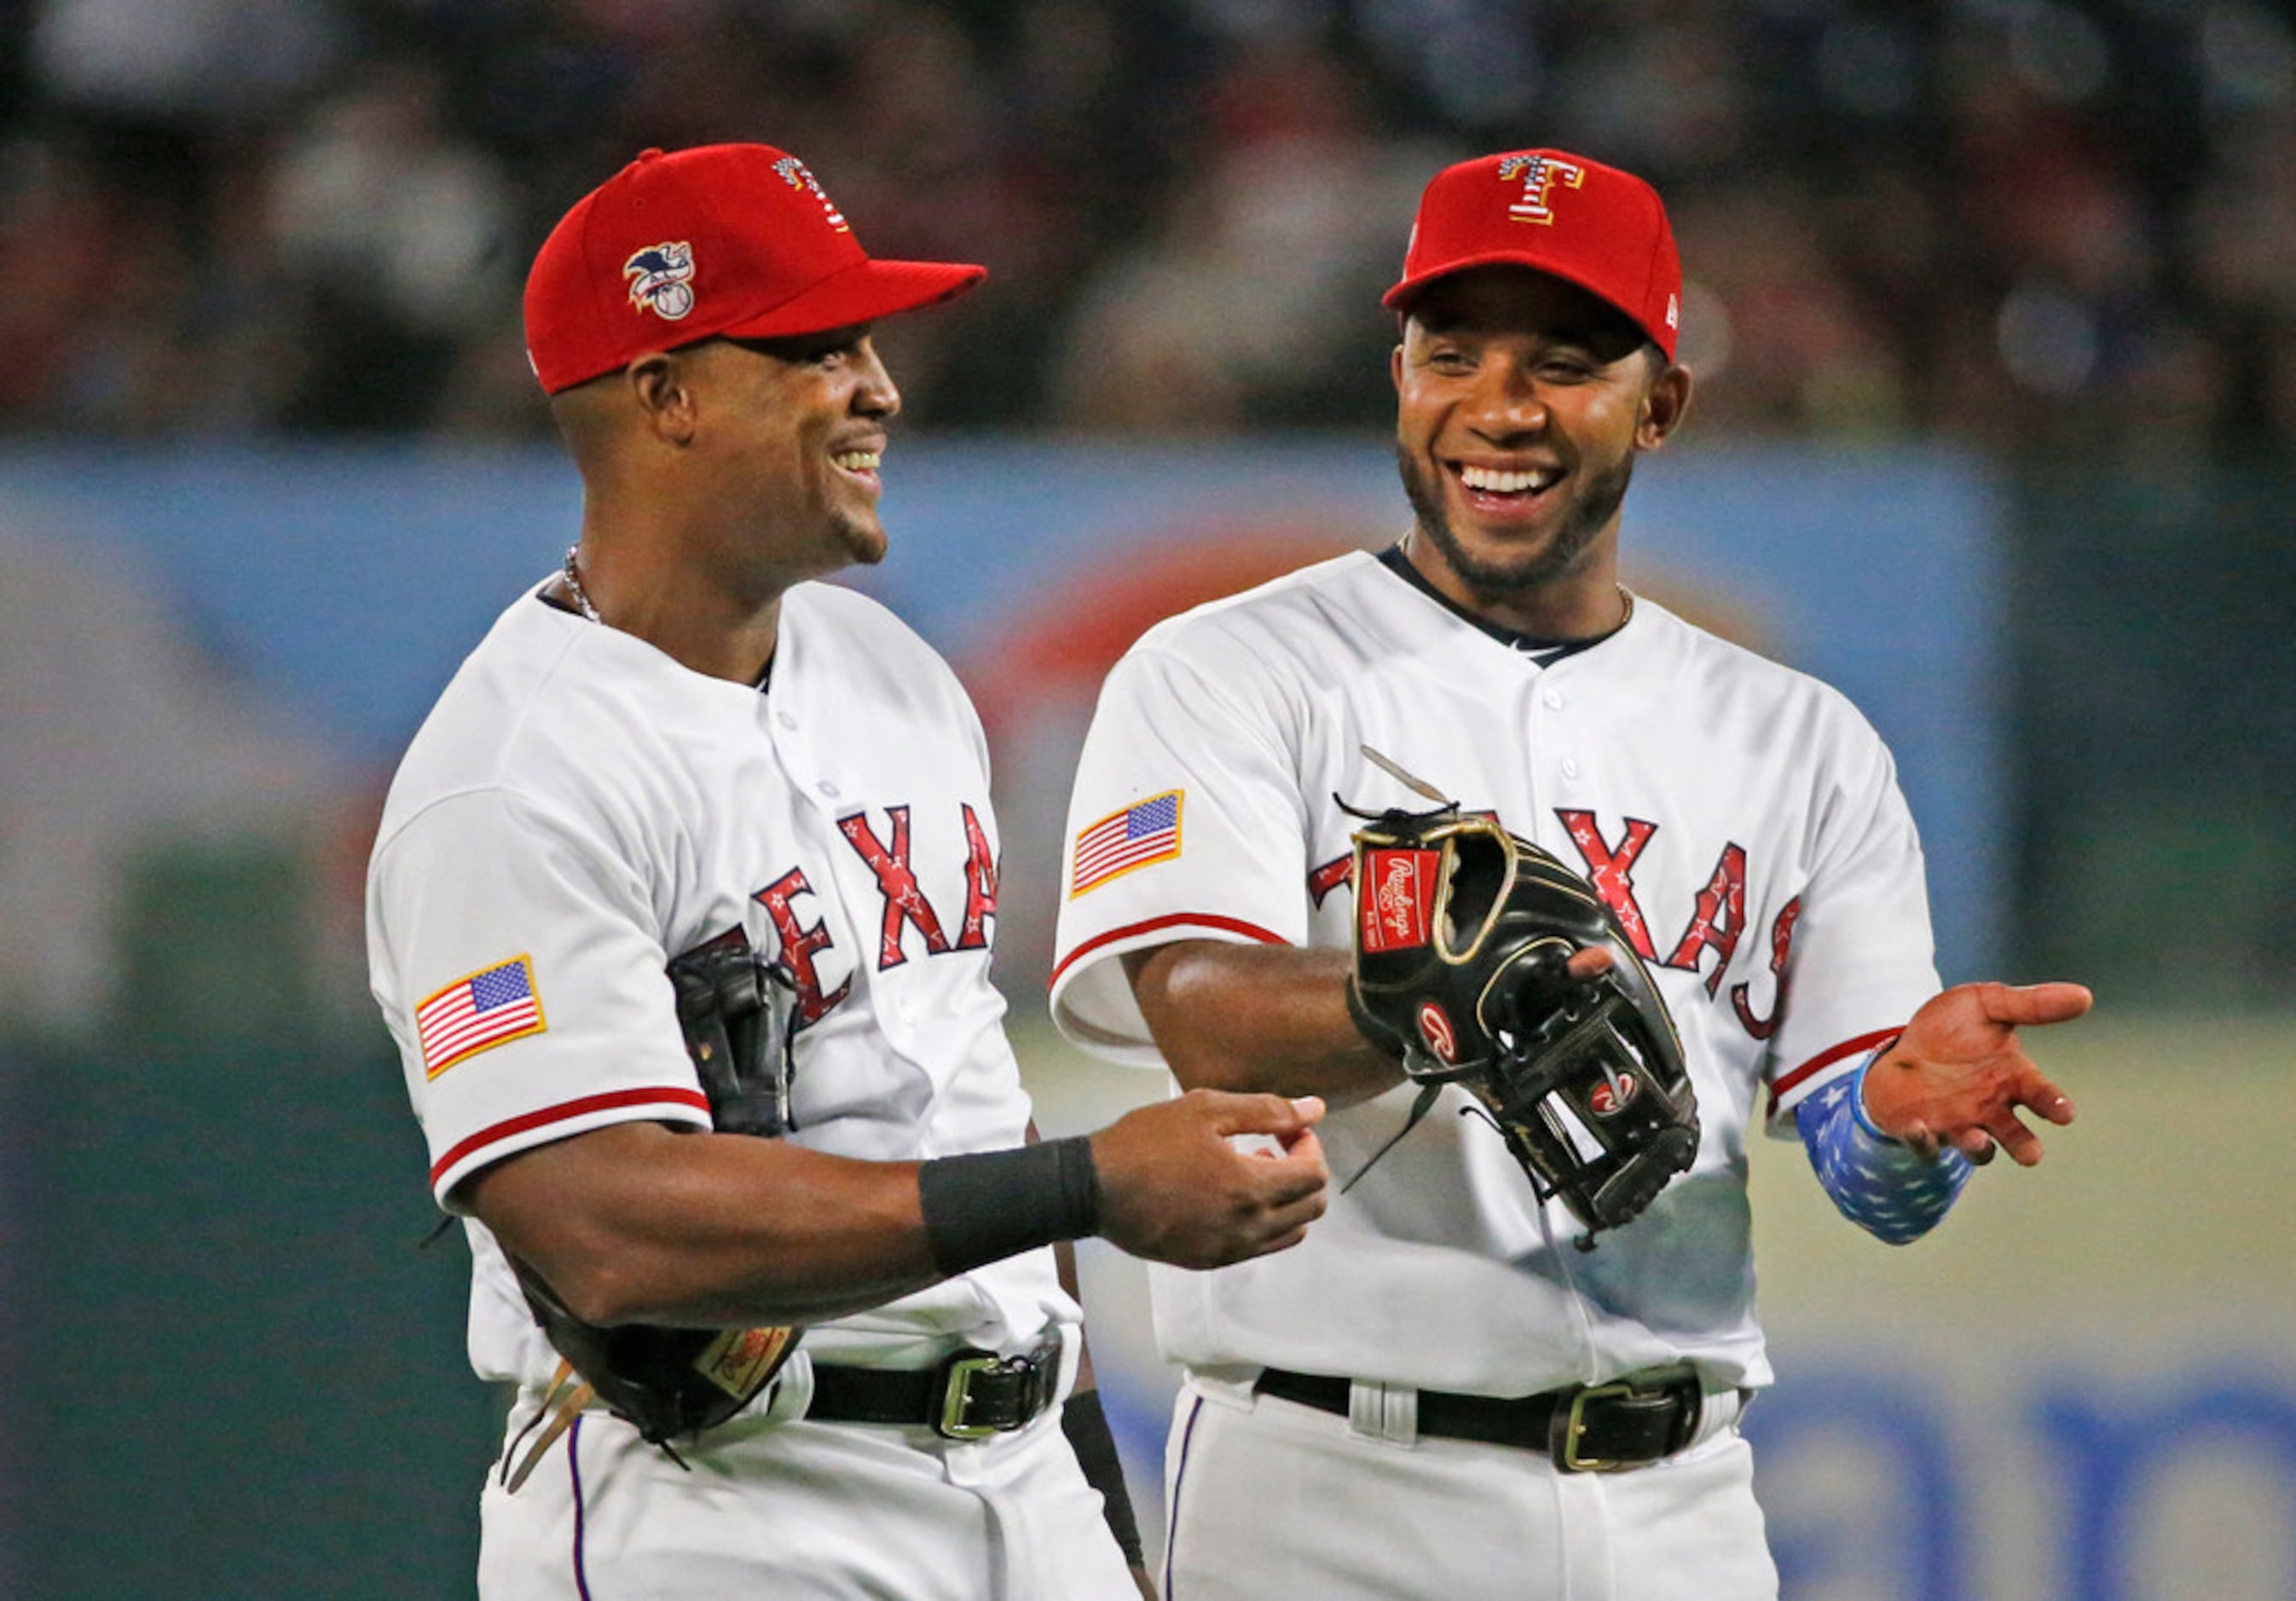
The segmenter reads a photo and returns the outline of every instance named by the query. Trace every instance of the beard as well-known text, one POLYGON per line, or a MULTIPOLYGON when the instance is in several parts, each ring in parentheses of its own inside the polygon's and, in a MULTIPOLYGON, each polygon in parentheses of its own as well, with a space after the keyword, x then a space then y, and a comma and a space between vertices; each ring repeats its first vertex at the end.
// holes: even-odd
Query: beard
POLYGON ((840 530, 846 550, 856 565, 874 565, 883 562, 888 551, 889 539, 881 521, 875 519, 846 518, 840 521, 840 530))
POLYGON ((1397 457, 1406 497, 1414 512, 1416 527, 1442 555, 1452 571, 1478 595, 1499 600, 1541 590, 1570 572, 1621 505, 1632 477, 1635 457, 1630 452, 1611 468, 1588 480, 1575 507, 1545 547, 1511 560, 1481 558, 1466 549, 1448 521, 1441 486, 1421 460, 1398 443, 1397 457))

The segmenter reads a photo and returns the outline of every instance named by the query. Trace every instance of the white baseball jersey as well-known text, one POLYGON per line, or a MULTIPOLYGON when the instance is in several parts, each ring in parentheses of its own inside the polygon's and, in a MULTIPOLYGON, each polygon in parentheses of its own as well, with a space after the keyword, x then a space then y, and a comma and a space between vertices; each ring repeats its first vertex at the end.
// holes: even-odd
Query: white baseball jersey
POLYGON ((1697 1162, 1640 1218, 1583 1253, 1561 1202, 1540 1207, 1499 1136, 1456 1087, 1365 1172, 1376 1151, 1403 1129, 1418 1090, 1410 1085, 1329 1116, 1320 1129, 1334 1177, 1333 1203, 1299 1248, 1205 1275, 1156 1272, 1153 1305, 1165 1354, 1210 1375, 1267 1366, 1450 1392, 1515 1396, 1691 1358, 1712 1384, 1760 1386, 1771 1377, 1754 1311, 1744 1140, 1764 1090, 1775 1116, 1842 1071, 1937 989, 1921 852, 1884 744, 1838 692, 1703 632, 1646 599, 1617 634, 1543 667, 1364 553, 1321 563, 1158 625, 1119 661, 1105 685, 1075 781, 1053 992, 1054 1019, 1072 1040, 1118 1061, 1160 1063, 1117 957, 1185 938, 1347 948, 1353 933, 1349 803, 1367 809, 1429 806, 1359 753, 1365 744, 1587 873, 1644 956, 1677 1023, 1693 1077, 1702 1131, 1697 1162))
MULTIPOLYGON (((807 583, 786 594, 768 692, 696 674, 639 639, 522 595, 459 670, 409 750, 389 795, 369 874, 368 926, 373 990, 398 1041, 442 1204, 462 1179, 512 1152, 626 1120, 708 1127, 708 1107, 685 1054, 665 968, 669 958, 737 924, 794 977, 806 1024, 795 1040, 792 1143, 857 1159, 911 1160, 1021 1145, 1031 1110, 1002 1030, 1003 1001, 988 981, 997 853, 983 736, 961 686, 926 644, 875 602, 831 586, 807 583)), ((1045 1249, 979 1268, 873 1311, 808 1328, 802 1350, 816 1359, 914 1367, 958 1344, 1017 1352, 1051 1321, 1078 1318, 1045 1249)), ((468 1342, 473 1367, 487 1379, 545 1383, 556 1365, 490 1236, 471 1220, 475 1271, 468 1342)))

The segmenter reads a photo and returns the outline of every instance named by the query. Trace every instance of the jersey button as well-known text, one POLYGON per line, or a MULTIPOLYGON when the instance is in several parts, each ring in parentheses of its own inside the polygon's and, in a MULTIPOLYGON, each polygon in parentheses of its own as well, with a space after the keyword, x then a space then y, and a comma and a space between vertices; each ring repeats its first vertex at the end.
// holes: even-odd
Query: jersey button
POLYGON ((1566 759, 1561 762, 1561 770, 1565 778, 1576 780, 1579 774, 1578 764, 1572 759, 1566 759))
POLYGON ((783 710, 776 714, 775 722, 784 730, 795 729, 796 720, 791 713, 783 710))
POLYGON ((1542 699, 1545 705, 1551 709, 1560 709, 1563 703, 1563 697, 1557 690, 1548 689, 1543 693, 1542 699))
POLYGON ((817 789, 822 795, 834 800, 840 792, 837 784, 832 781, 823 780, 818 783, 817 789))

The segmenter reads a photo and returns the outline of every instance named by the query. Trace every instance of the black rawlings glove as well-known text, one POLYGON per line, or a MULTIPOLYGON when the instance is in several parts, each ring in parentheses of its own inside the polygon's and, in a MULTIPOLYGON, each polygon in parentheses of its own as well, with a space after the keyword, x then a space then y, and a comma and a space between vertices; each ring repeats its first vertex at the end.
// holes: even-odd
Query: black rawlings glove
MULTIPOLYGON (((510 1260, 533 1314, 563 1363, 536 1423, 543 1428, 504 1482, 514 1491, 541 1456, 593 1398, 630 1423, 648 1442, 662 1445, 722 1423, 749 1403, 776 1375, 799 1342, 795 1328, 693 1329, 640 1325, 595 1326, 573 1314, 537 1272, 513 1256, 510 1260)), ((674 958, 668 968, 687 1051, 710 1105, 715 1130, 773 1137, 792 1128, 790 1095, 794 997, 785 974, 757 955, 738 926, 674 958)))
POLYGON ((1694 1096, 1673 1022, 1638 955, 1592 886, 1554 857, 1483 816, 1462 815, 1455 804, 1432 812, 1384 811, 1353 834, 1357 919, 1349 1007, 1362 1030, 1423 1084, 1461 1083, 1489 1114, 1542 1200, 1558 1195, 1591 1236, 1632 1220, 1693 1160, 1700 1138, 1694 1096), (1575 951, 1594 946, 1611 952, 1611 972, 1587 981, 1570 978, 1565 965, 1575 951))

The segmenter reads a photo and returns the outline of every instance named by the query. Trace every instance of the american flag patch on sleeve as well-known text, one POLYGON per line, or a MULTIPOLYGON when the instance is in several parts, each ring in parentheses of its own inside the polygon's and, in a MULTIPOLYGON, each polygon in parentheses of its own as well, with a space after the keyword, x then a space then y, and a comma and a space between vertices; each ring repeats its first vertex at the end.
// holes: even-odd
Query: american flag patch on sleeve
POLYGON ((1070 894, 1071 899, 1132 869, 1174 858, 1181 854, 1180 825, 1184 791, 1176 789, 1152 797, 1111 815, 1080 831, 1076 839, 1070 894))
POLYGON ((522 955, 455 981, 417 1006, 415 1019, 427 1078, 434 1079, 465 1058, 512 1039, 545 1031, 546 1028, 533 979, 529 956, 522 955))

